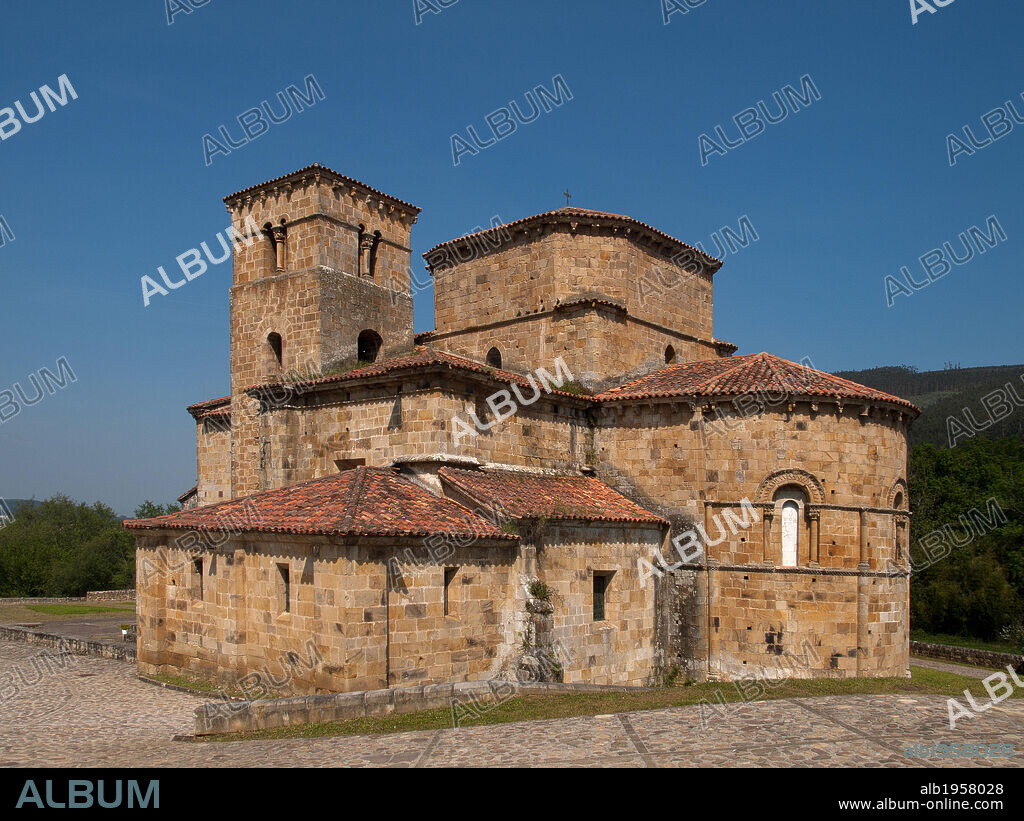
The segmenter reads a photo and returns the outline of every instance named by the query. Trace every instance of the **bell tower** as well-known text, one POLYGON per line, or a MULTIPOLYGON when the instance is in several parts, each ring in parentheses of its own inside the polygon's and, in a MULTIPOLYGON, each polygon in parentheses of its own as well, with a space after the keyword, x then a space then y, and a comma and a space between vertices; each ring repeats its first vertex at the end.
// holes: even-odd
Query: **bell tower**
POLYGON ((321 373, 334 367, 388 357, 413 348, 413 307, 410 276, 410 233, 420 209, 316 163, 286 175, 225 197, 234 233, 233 283, 230 292, 230 365, 232 405, 232 497, 260 490, 257 404, 244 391, 267 382, 321 373))

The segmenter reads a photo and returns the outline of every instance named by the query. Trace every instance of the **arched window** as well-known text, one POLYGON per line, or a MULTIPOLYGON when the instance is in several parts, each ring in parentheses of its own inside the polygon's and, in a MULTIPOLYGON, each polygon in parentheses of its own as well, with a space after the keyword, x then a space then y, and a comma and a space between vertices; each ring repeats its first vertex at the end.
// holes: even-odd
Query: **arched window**
POLYGON ((492 347, 487 353, 486 357, 486 361, 489 366, 500 369, 502 366, 502 357, 500 351, 496 347, 492 347))
POLYGON ((778 490, 774 495, 774 502, 779 510, 781 522, 780 532, 781 550, 781 566, 786 567, 796 567, 799 563, 800 525, 801 515, 807 503, 806 493, 799 487, 789 485, 778 490))
POLYGON ((358 245, 358 273, 359 277, 375 278, 375 272, 378 248, 382 235, 380 231, 376 230, 371 233, 363 224, 359 224, 357 237, 358 245))
POLYGON ((282 217, 279 225, 275 226, 268 221, 264 226, 264 233, 269 237, 273 251, 272 261, 273 260, 272 268, 277 272, 283 272, 287 265, 287 237, 286 218, 282 217))
POLYGON ((274 238, 273 229, 273 224, 268 221, 263 226, 263 235, 267 241, 264 268, 264 275, 273 275, 277 270, 277 245, 274 238))
POLYGON ((675 363, 676 359, 676 353, 674 347, 670 345, 666 347, 664 356, 666 364, 671 364, 675 363))
POLYGON ((371 363, 376 360, 382 345, 382 339, 379 334, 372 330, 364 330, 359 334, 357 342, 357 354, 359 362, 371 363))
MULTIPOLYGON (((895 556, 898 561, 903 557, 903 533, 905 526, 905 520, 896 515, 893 516, 894 530, 894 538, 895 556)), ((904 497, 902 492, 898 491, 895 496, 893 502, 893 508, 897 510, 904 510, 904 497)))
POLYGON ((280 373, 283 367, 283 341, 281 335, 275 332, 270 332, 267 337, 267 349, 266 364, 268 375, 273 374, 280 373))

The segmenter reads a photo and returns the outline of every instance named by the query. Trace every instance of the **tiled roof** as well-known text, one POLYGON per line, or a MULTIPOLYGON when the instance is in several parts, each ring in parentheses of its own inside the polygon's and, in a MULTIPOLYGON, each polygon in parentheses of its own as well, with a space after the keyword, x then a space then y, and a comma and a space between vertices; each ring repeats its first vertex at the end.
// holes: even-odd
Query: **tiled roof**
POLYGON ((223 198, 226 203, 238 196, 290 178, 316 171, 323 172, 347 184, 356 185, 367 191, 374 193, 384 199, 392 201, 409 209, 418 214, 421 209, 414 205, 387 194, 359 181, 335 171, 318 163, 313 164, 270 180, 246 188, 229 195, 223 198))
MULTIPOLYGON (((439 350, 423 346, 415 346, 412 353, 335 374, 286 383, 293 388, 302 389, 385 375, 406 370, 421 370, 427 367, 438 367, 485 375, 500 383, 507 384, 516 384, 532 393, 532 389, 526 377, 508 370, 499 369, 439 350)), ((251 391, 269 390, 279 383, 268 383, 247 389, 251 391)), ((585 398, 577 394, 552 390, 551 395, 566 397, 585 398)))
POLYGON ((198 403, 188 406, 186 409, 197 421, 203 418, 212 417, 230 417, 231 413, 231 396, 223 397, 198 403))
POLYGON ((416 537, 443 534, 459 537, 512 540, 517 537, 502 532, 489 522, 451 500, 437 496, 384 468, 358 467, 334 475, 173 514, 141 520, 126 520, 124 527, 135 530, 165 529, 244 533, 278 533, 319 535, 416 537))
POLYGON ((497 505, 511 518, 537 518, 646 523, 661 525, 668 524, 664 519, 642 508, 595 478, 579 476, 558 476, 500 470, 479 471, 442 467, 437 471, 440 477, 478 502, 497 505))
POLYGON ((184 503, 190 496, 197 494, 198 486, 194 485, 188 490, 184 493, 177 497, 177 501, 184 503))
MULTIPOLYGON (((721 397, 754 394, 773 399, 784 396, 806 396, 845 400, 864 400, 901 406, 918 415, 921 411, 907 400, 764 352, 760 353, 687 362, 672 366, 592 396, 553 390, 550 395, 584 401, 608 402, 678 397, 721 397)), ((416 346, 412 353, 336 374, 289 383, 294 389, 306 389, 433 367, 484 375, 501 384, 515 384, 532 394, 533 389, 525 376, 506 370, 498 369, 430 347, 416 346)), ((201 411, 195 410, 223 400, 214 400, 188 408, 198 418, 221 414, 230 415, 230 405, 201 411)), ((249 388, 253 392, 272 389, 276 382, 249 388)))
POLYGON ((604 223, 643 229, 665 240, 693 251, 705 260, 712 273, 718 270, 723 263, 705 252, 632 217, 588 209, 573 207, 563 207, 554 210, 534 215, 459 237, 437 244, 423 254, 429 266, 430 256, 443 247, 463 243, 469 240, 496 233, 505 232, 510 228, 537 222, 545 223, 560 222, 566 223, 576 220, 594 220, 604 223))
POLYGON ((689 362, 669 367, 599 394, 593 399, 603 402, 630 399, 642 399, 681 396, 727 396, 758 394, 770 399, 785 396, 800 396, 873 401, 899 405, 918 413, 920 409, 904 399, 763 352, 753 354, 689 362))

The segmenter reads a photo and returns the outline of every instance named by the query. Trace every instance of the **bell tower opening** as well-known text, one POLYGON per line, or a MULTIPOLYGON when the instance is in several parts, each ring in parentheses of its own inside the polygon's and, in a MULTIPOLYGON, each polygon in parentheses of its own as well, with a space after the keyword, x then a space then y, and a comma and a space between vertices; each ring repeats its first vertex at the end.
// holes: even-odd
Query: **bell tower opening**
POLYGON ((374 331, 369 329, 361 332, 358 337, 357 344, 357 358, 360 363, 373 363, 377 358, 383 343, 381 336, 374 331))
POLYGON ((270 332, 267 337, 266 342, 265 369, 265 375, 269 376, 280 374, 283 369, 283 341, 281 335, 275 332, 270 332))

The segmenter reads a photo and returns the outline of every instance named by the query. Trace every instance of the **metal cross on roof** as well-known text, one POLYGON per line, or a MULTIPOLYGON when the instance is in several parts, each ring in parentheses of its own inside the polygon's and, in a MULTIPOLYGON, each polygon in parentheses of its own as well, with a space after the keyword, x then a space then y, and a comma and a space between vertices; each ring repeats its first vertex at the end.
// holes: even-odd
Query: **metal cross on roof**
POLYGON ((563 194, 566 198, 566 203, 568 207, 570 201, 571 195, 567 188, 563 193, 563 194))

